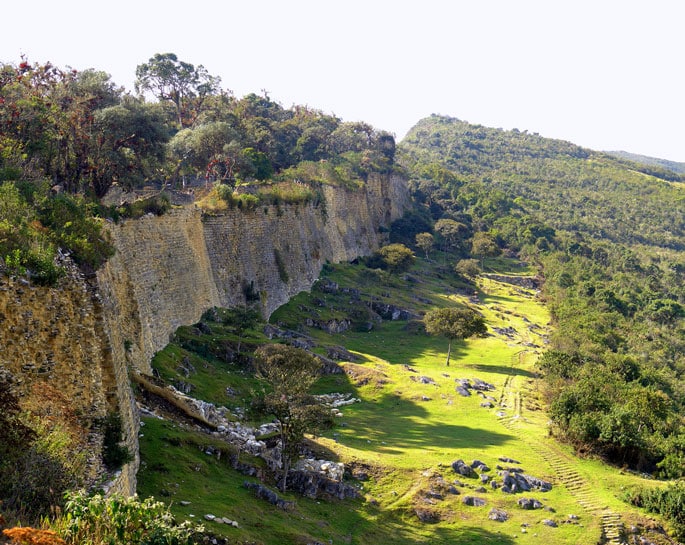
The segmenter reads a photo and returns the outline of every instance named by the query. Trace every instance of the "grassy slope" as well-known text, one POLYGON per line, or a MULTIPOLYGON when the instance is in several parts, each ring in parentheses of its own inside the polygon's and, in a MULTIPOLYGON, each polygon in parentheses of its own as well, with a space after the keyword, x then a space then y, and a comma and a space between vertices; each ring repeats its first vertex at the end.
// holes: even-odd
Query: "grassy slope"
MULTIPOLYGON (((245 541, 261 543, 307 542, 313 539, 335 543, 516 543, 585 544, 599 541, 602 515, 628 514, 629 508, 617 499, 622 487, 638 480, 593 460, 578 460, 548 437, 533 368, 550 317, 531 291, 485 279, 479 284, 478 299, 470 301, 485 315, 491 335, 454 346, 451 367, 445 367, 446 341, 415 332, 404 321, 384 322, 369 332, 348 331, 333 337, 319 330, 308 330, 320 345, 343 345, 362 356, 361 362, 343 364, 348 374, 323 378, 317 389, 352 393, 362 401, 344 408, 338 425, 315 440, 322 456, 365 467, 372 478, 359 484, 366 500, 327 503, 290 496, 297 504, 296 512, 285 514, 256 499, 240 485, 246 478, 229 468, 225 461, 201 452, 208 439, 187 433, 171 423, 148 419, 141 442, 144 465, 138 478, 141 495, 164 495, 173 501, 172 508, 180 516, 215 514, 238 520, 239 530, 211 523, 211 529, 245 541), (484 494, 473 492, 480 484, 477 479, 462 478, 461 495, 444 494, 444 500, 426 500, 426 491, 439 489, 439 477, 449 484, 457 477, 449 465, 455 460, 482 460, 494 469, 501 455, 519 460, 527 473, 555 483, 551 492, 510 495, 488 488, 484 494), (481 396, 462 397, 455 392, 455 378, 478 378, 493 384, 499 407, 483 409, 481 396), (520 497, 534 497, 555 511, 524 511, 515 504, 520 497), (491 507, 505 508, 511 518, 502 524, 487 519, 491 507), (433 511, 441 520, 435 524, 418 522, 416 507, 433 511), (486 507, 466 507, 461 499, 468 494, 485 498, 486 507), (540 524, 545 517, 560 522, 558 529, 540 524), (579 524, 563 524, 569 514, 579 515, 579 524), (514 328, 510 335, 494 332, 493 328, 514 328), (434 385, 412 380, 422 376, 431 378, 434 385), (180 500, 193 502, 181 507, 180 500)), ((411 273, 414 281, 384 275, 371 282, 368 270, 360 266, 335 266, 327 275, 341 286, 358 287, 364 300, 370 294, 419 313, 431 307, 464 303, 470 291, 433 263, 419 262, 411 273)), ((323 319, 344 314, 349 295, 315 292, 300 295, 273 316, 271 322, 301 323, 305 315, 323 319)), ((216 401, 224 384, 248 389, 250 380, 226 368, 216 370, 212 365, 197 374, 222 387, 200 386, 216 401)), ((170 356, 172 364, 182 355, 170 356)))

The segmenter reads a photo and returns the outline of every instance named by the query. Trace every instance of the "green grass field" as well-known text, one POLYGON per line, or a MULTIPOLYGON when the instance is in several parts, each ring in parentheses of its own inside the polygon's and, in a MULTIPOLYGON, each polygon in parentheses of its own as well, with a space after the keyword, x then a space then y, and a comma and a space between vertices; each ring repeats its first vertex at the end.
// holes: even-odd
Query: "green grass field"
MULTIPOLYGON (((358 483, 363 499, 351 501, 317 501, 287 494, 297 507, 291 512, 283 512, 256 498, 241 485, 247 478, 232 469, 225 459, 203 453, 211 440, 205 435, 186 430, 171 422, 146 418, 141 443, 143 466, 139 475, 139 493, 168 499, 176 516, 200 518, 209 513, 238 521, 239 529, 208 522, 207 528, 241 542, 272 544, 295 543, 391 543, 598 544, 603 530, 611 544, 618 523, 627 525, 639 515, 619 499, 623 489, 641 480, 595 460, 580 460, 549 436, 535 369, 536 357, 543 351, 550 317, 534 291, 483 278, 474 289, 435 264, 421 260, 407 277, 394 277, 352 265, 329 266, 325 276, 340 287, 360 290, 352 295, 347 291, 303 293, 273 315, 270 321, 306 332, 317 344, 316 351, 324 353, 327 345, 342 345, 359 356, 359 361, 342 363, 346 374, 324 377, 317 385, 317 392, 351 392, 361 402, 344 407, 336 426, 311 441, 314 449, 323 457, 366 469, 370 479, 358 483), (454 343, 450 367, 445 367, 447 340, 423 334, 417 320, 382 321, 367 332, 354 324, 367 322, 363 301, 374 298, 411 311, 416 316, 436 306, 469 304, 485 315, 488 336, 454 343), (553 483, 552 491, 508 495, 476 479, 455 475, 451 462, 481 460, 493 469, 488 474, 496 480, 500 456, 515 459, 526 473, 553 483), (479 379, 493 385, 491 409, 480 405, 488 400, 475 394, 465 398, 456 392, 457 379, 479 379), (302 328, 307 317, 321 321, 353 315, 353 328, 333 336, 317 328, 302 328), (523 510, 516 502, 522 497, 538 499, 545 509, 523 510), (504 523, 488 519, 492 507, 505 510, 509 517, 504 523), (469 495, 485 499, 484 507, 466 506, 462 498, 469 495), (422 522, 416 513, 429 513, 432 522, 422 522), (446 490, 458 478, 457 495, 446 490), (555 521, 556 528, 541 523, 545 519, 555 521)), ((222 393, 227 386, 247 392, 252 380, 244 371, 210 357, 204 363, 195 359, 197 391, 211 401, 232 406, 222 393)), ((182 349, 169 347, 155 362, 162 376, 172 381, 176 364, 184 355, 182 349)), ((520 268, 501 260, 496 265, 510 268, 520 274, 520 268)), ((256 332, 251 340, 255 343, 265 340, 256 332)))

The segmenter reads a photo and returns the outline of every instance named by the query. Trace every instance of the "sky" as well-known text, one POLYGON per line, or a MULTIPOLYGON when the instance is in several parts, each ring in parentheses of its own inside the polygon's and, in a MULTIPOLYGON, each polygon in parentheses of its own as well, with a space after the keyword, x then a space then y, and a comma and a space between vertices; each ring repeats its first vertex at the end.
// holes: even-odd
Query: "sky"
POLYGON ((0 12, 3 22, 0 37, 0 63, 18 63, 24 54, 30 62, 51 62, 61 67, 92 68, 110 73, 113 81, 133 91, 136 67, 157 53, 175 52, 180 60, 203 66, 237 96, 263 92, 284 106, 305 105, 348 121, 364 121, 395 134, 399 141, 418 120, 435 113, 495 128, 526 130, 598 150, 622 150, 685 163, 685 66, 685 3, 680 0, 256 0, 119 0, 105 3, 91 0, 5 1, 0 12))

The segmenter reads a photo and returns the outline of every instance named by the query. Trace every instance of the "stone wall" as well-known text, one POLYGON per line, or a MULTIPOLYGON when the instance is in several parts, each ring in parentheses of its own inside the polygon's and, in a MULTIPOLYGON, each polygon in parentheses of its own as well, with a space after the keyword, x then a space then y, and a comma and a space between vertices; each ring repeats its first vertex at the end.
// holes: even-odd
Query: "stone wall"
POLYGON ((150 216, 109 226, 117 253, 97 274, 103 328, 107 333, 109 355, 117 387, 116 392, 129 445, 136 454, 136 460, 126 467, 114 488, 131 494, 135 489, 135 475, 138 465, 137 449, 138 421, 128 382, 128 369, 149 375, 151 358, 168 343, 170 337, 179 326, 197 322, 205 310, 214 306, 228 307, 245 303, 245 286, 251 285, 260 298, 262 312, 266 317, 300 291, 310 289, 326 261, 341 262, 372 253, 385 241, 381 231, 402 215, 409 205, 409 196, 405 181, 399 176, 372 176, 365 187, 357 190, 324 187, 325 205, 299 204, 262 207, 252 211, 231 210, 215 215, 206 215, 194 206, 177 208, 162 216, 150 216))
MULTIPOLYGON (((127 494, 135 493, 138 458, 139 421, 128 372, 151 373, 150 359, 169 342, 169 337, 181 325, 194 323, 212 306, 230 307, 245 302, 245 286, 251 284, 259 296, 263 314, 267 316, 298 292, 310 289, 325 262, 341 262, 374 252, 384 241, 382 229, 401 216, 410 203, 405 182, 398 176, 372 176, 365 187, 355 191, 330 187, 324 188, 325 205, 304 204, 261 207, 253 211, 230 210, 210 217, 192 205, 174 209, 161 217, 149 216, 108 226, 117 252, 92 278, 86 278, 68 262, 69 274, 54 288, 35 287, 19 280, 0 279, 0 365, 13 373, 19 392, 28 400, 32 395, 40 402, 41 388, 53 388, 69 401, 74 411, 91 421, 113 411, 121 413, 126 443, 136 457, 111 483, 111 491, 127 494)), ((88 437, 93 460, 99 460, 98 437, 88 437)), ((99 476, 103 468, 94 462, 88 468, 90 480, 99 476)))

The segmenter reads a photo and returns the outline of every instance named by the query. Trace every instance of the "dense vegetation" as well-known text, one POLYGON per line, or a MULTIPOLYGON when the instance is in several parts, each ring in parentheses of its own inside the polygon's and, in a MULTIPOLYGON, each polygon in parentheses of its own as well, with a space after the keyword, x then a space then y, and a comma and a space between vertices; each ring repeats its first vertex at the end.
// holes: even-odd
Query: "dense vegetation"
POLYGON ((184 187, 197 182, 217 184, 205 203, 208 209, 232 206, 251 208, 263 203, 321 202, 321 184, 357 186, 371 173, 392 170, 396 143, 391 135, 360 122, 349 123, 308 107, 296 106, 286 109, 268 97, 251 94, 239 99, 220 87, 220 80, 201 67, 186 63, 171 54, 158 54, 137 68, 136 97, 115 84, 104 71, 61 69, 49 63, 0 64, 0 256, 10 274, 26 274, 37 283, 53 284, 63 272, 55 262, 59 249, 68 250, 79 264, 95 269, 114 251, 101 234, 101 221, 148 212, 161 213, 170 205, 164 195, 147 203, 104 208, 97 201, 115 185, 127 191, 148 185, 158 187, 184 187), (258 189, 234 194, 237 185, 259 183, 258 189))
MULTIPOLYGON (((394 238, 408 240, 424 231, 434 231, 445 246, 468 258, 469 244, 486 234, 504 251, 515 252, 536 264, 545 278, 544 291, 557 330, 539 366, 546 377, 549 409, 556 433, 583 451, 597 452, 613 462, 674 478, 685 473, 685 392, 682 387, 685 370, 685 258, 685 194, 680 175, 517 130, 507 131, 472 125, 452 118, 433 116, 417 123, 400 146, 402 160, 410 172, 412 190, 420 207, 412 219, 395 225, 394 238), (449 232, 461 231, 461 239, 450 240, 449 232)), ((470 257, 477 257, 472 244, 470 257)))
POLYGON ((233 184, 241 181, 264 180, 304 162, 331 160, 346 173, 362 177, 371 170, 390 168, 395 148, 393 136, 361 123, 345 123, 336 117, 302 106, 286 109, 268 97, 253 94, 237 99, 202 67, 179 61, 174 54, 157 55, 138 67, 136 88, 151 93, 159 100, 148 103, 142 94, 135 97, 114 84, 106 73, 90 69, 82 71, 60 69, 50 64, 31 64, 25 61, 16 66, 8 64, 0 66, 0 180, 46 179, 71 193, 84 192, 100 197, 115 183, 126 189, 151 180, 177 181, 182 178, 207 178, 233 184))

